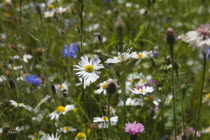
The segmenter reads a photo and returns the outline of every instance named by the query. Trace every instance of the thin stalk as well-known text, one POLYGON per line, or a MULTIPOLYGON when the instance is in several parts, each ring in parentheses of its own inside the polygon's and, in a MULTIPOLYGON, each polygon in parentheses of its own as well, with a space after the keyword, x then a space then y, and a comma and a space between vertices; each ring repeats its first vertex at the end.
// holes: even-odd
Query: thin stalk
POLYGON ((182 123, 183 130, 182 131, 184 135, 185 133, 185 113, 184 100, 184 96, 185 92, 184 89, 181 88, 180 81, 178 73, 178 72, 177 70, 176 77, 177 75, 178 85, 180 89, 180 95, 181 109, 182 123))
POLYGON ((203 53, 203 66, 202 79, 200 93, 200 97, 198 111, 198 115, 197 116, 195 129, 194 138, 192 139, 196 140, 197 139, 196 135, 199 121, 200 117, 201 110, 202 100, 203 91, 204 83, 205 76, 206 66, 206 53, 203 53))
POLYGON ((171 77, 172 83, 171 87, 172 89, 173 103, 173 119, 174 123, 175 135, 175 140, 176 140, 177 133, 176 122, 176 104, 175 91, 175 87, 174 72, 174 65, 173 67, 174 61, 174 52, 173 45, 170 45, 171 60, 172 69, 171 70, 171 77))
POLYGON ((108 110, 108 124, 109 122, 108 127, 109 131, 108 129, 109 135, 110 137, 111 135, 111 140, 113 140, 113 138, 111 132, 111 127, 110 114, 110 107, 111 95, 112 94, 108 93, 108 104, 107 102, 108 110))

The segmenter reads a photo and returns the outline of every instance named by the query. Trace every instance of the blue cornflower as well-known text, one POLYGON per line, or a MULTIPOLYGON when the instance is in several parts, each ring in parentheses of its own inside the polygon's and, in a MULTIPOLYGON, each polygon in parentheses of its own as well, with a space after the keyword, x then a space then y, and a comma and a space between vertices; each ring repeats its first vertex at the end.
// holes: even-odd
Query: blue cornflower
POLYGON ((76 52, 78 52, 79 48, 78 50, 78 44, 76 43, 72 43, 70 46, 66 45, 64 47, 63 52, 62 50, 63 54, 64 57, 69 57, 76 58, 77 57, 76 52))
POLYGON ((27 75, 26 77, 25 75, 25 80, 28 82, 33 83, 31 84, 41 85, 41 83, 40 78, 36 75, 27 75))

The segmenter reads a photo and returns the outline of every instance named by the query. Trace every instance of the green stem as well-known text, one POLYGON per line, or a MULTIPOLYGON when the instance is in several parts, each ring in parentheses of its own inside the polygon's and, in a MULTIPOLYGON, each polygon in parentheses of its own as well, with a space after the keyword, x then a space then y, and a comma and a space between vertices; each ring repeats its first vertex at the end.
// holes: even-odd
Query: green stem
POLYGON ((203 53, 203 66, 202 79, 200 93, 200 98, 199 102, 198 113, 196 121, 195 131, 194 136, 194 140, 198 139, 197 138, 196 136, 199 120, 201 111, 202 99, 203 92, 204 82, 205 77, 206 65, 206 53, 203 53))
POLYGON ((108 108, 108 124, 109 122, 108 127, 109 131, 108 129, 109 133, 109 136, 111 136, 111 140, 113 140, 113 138, 111 132, 111 127, 110 114, 110 105, 111 95, 112 94, 108 93, 108 106, 107 104, 108 108))
POLYGON ((177 133, 176 122, 176 104, 175 91, 175 87, 174 72, 174 65, 173 67, 174 61, 174 52, 173 45, 170 45, 171 59, 171 66, 172 64, 171 74, 172 78, 171 76, 172 83, 171 88, 172 88, 173 102, 173 116, 174 114, 173 119, 174 123, 175 135, 175 140, 176 140, 177 133))

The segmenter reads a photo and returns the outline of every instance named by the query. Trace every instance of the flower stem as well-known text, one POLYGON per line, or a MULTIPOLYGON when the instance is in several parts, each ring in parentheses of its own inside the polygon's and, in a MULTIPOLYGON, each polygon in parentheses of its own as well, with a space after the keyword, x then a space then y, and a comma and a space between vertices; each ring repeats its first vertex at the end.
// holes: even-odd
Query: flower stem
POLYGON ((172 78, 171 76, 172 83, 171 88, 172 88, 173 102, 173 118, 174 124, 175 136, 175 140, 176 140, 177 133, 176 124, 176 104, 175 91, 175 87, 174 72, 174 65, 173 67, 174 61, 174 52, 173 45, 170 45, 171 60, 172 69, 171 70, 171 74, 172 78))
POLYGON ((201 84, 200 97, 198 111, 198 113, 196 121, 195 131, 194 136, 194 140, 196 140, 197 137, 196 136, 198 125, 201 111, 202 99, 203 92, 204 82, 205 77, 206 65, 206 53, 203 53, 203 65, 202 80, 201 84))
POLYGON ((137 140, 138 139, 137 135, 131 135, 130 138, 130 140, 137 140))
POLYGON ((108 129, 109 133, 109 136, 111 136, 111 140, 113 140, 111 132, 111 127, 110 114, 110 105, 111 95, 112 94, 108 93, 108 106, 107 104, 108 108, 108 125, 109 131, 108 129))

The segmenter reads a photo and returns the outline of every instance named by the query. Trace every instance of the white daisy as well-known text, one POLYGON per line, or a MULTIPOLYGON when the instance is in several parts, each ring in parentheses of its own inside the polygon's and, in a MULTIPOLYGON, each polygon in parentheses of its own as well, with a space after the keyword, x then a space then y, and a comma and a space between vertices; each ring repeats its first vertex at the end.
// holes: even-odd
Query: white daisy
MULTIPOLYGON (((135 99, 129 98, 127 98, 126 102, 126 106, 142 106, 143 104, 143 100, 141 99, 133 98, 135 99)), ((123 101, 119 101, 121 102, 117 105, 119 106, 123 106, 123 101)))
POLYGON ((106 92, 106 88, 108 83, 106 82, 108 81, 105 81, 103 82, 98 85, 99 87, 100 88, 95 91, 98 95, 99 94, 103 93, 105 96, 107 91, 106 92))
POLYGON ((48 100, 51 96, 50 95, 46 95, 45 98, 42 99, 37 105, 34 109, 34 112, 38 112, 39 107, 48 100))
POLYGON ((32 59, 32 55, 28 54, 24 54, 26 55, 23 55, 23 61, 27 63, 28 61, 28 59, 32 59))
POLYGON ((23 68, 23 66, 22 65, 18 66, 10 64, 8 64, 8 68, 14 70, 18 70, 23 68))
POLYGON ((45 11, 44 14, 44 18, 46 18, 53 17, 55 13, 54 11, 45 11))
POLYGON ((2 82, 6 80, 6 77, 2 75, 0 77, 0 82, 2 82))
POLYGON ((55 119, 58 120, 59 116, 59 115, 63 114, 64 115, 68 112, 74 109, 74 105, 66 105, 65 107, 63 106, 59 106, 55 109, 57 110, 55 111, 50 114, 49 115, 49 116, 51 120, 55 119))
POLYGON ((196 48, 202 52, 206 52, 207 49, 210 48, 210 24, 203 24, 205 25, 201 25, 198 29, 194 31, 190 31, 185 34, 186 35, 179 35, 181 36, 177 37, 185 42, 189 43, 193 48, 196 48))
POLYGON ((105 67, 101 64, 98 64, 102 61, 100 59, 94 58, 94 57, 89 60, 91 61, 89 61, 87 56, 83 57, 81 57, 81 61, 79 61, 79 65, 73 65, 77 68, 73 69, 76 70, 80 71, 76 73, 79 77, 83 78, 84 81, 89 81, 91 83, 95 82, 99 77, 100 71, 97 71, 105 67))
POLYGON ((60 139, 60 135, 59 135, 56 133, 55 137, 53 133, 52 135, 47 134, 43 136, 40 140, 59 140, 60 139))
POLYGON ((11 105, 15 106, 16 107, 22 107, 30 111, 32 111, 32 107, 28 105, 26 105, 23 103, 18 103, 13 100, 10 100, 11 105))
POLYGON ((59 129, 56 130, 59 132, 63 132, 64 133, 71 132, 75 132, 77 130, 75 128, 67 126, 65 126, 59 129))
POLYGON ((64 91, 64 90, 68 90, 68 83, 67 82, 63 82, 65 83, 55 85, 56 90, 58 93, 64 91))
POLYGON ((122 53, 118 52, 118 56, 116 57, 110 58, 105 61, 105 63, 109 64, 114 63, 119 63, 127 60, 132 57, 129 55, 131 54, 124 52, 122 53))
POLYGON ((151 57, 150 56, 150 52, 144 51, 142 52, 137 52, 139 53, 135 52, 134 52, 129 55, 133 58, 138 59, 143 59, 151 57))
MULTIPOLYGON (((93 120, 93 122, 100 122, 98 123, 102 122, 106 122, 107 121, 108 123, 109 119, 108 117, 94 117, 93 120)), ((117 124, 118 120, 118 116, 113 116, 115 117, 111 117, 110 120, 112 122, 116 122, 117 124)))
POLYGON ((131 89, 132 93, 136 94, 140 94, 145 95, 146 93, 150 93, 154 91, 154 88, 149 86, 144 86, 138 89, 134 88, 132 91, 131 89))
MULTIPOLYGON (((107 117, 101 117, 103 118, 98 117, 94 117, 93 120, 93 122, 99 123, 98 126, 99 130, 101 128, 108 128, 108 124, 109 118, 107 117)), ((111 117, 110 120, 111 126, 113 126, 117 125, 118 120, 118 116, 113 116, 115 117, 111 117)))

